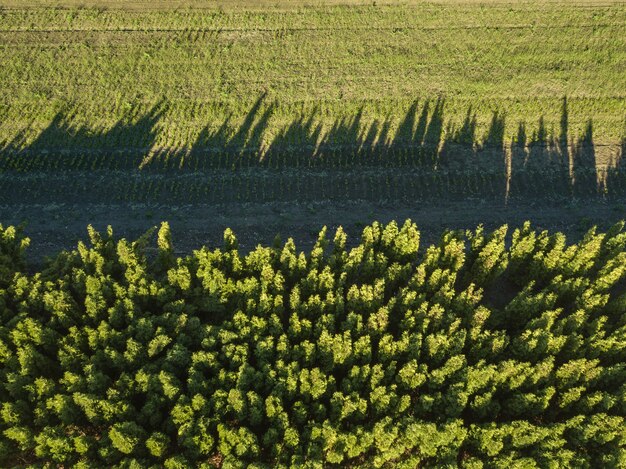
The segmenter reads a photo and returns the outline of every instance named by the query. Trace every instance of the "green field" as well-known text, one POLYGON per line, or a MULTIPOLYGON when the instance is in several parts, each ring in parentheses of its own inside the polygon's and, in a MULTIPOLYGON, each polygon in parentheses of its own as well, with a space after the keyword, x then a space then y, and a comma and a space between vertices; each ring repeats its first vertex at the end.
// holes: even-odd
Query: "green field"
POLYGON ((505 142, 515 137, 520 122, 532 133, 542 116, 549 133, 558 133, 562 98, 568 97, 570 136, 580 136, 590 118, 593 122, 595 143, 617 143, 624 135, 626 108, 626 7, 622 4, 551 4, 533 3, 478 5, 463 2, 442 4, 413 3, 397 6, 384 5, 292 7, 140 9, 87 8, 75 9, 6 7, 0 14, 0 83, 0 145, 8 145, 18 137, 18 145, 26 145, 58 118, 68 132, 46 141, 51 145, 73 147, 72 134, 105 135, 121 123, 129 125, 159 108, 159 119, 138 139, 129 134, 111 145, 180 148, 195 144, 205 128, 216 132, 225 122, 234 132, 258 97, 265 93, 263 110, 272 106, 271 115, 254 144, 269 144, 285 127, 304 117, 322 125, 322 135, 343 120, 362 112, 362 130, 377 121, 388 123, 392 135, 414 101, 444 99, 445 130, 458 128, 469 111, 476 118, 476 142, 485 138, 494 110, 506 117, 505 142))
MULTIPOLYGON (((626 44, 626 5, 616 2, 425 2, 305 1, 57 2, 4 0, 0 14, 0 207, 38 207, 68 204, 116 204, 207 205, 345 203, 393 204, 409 208, 459 201, 566 203, 590 196, 615 202, 626 197, 626 44)), ((48 219, 42 211, 20 216, 30 219, 48 219)))

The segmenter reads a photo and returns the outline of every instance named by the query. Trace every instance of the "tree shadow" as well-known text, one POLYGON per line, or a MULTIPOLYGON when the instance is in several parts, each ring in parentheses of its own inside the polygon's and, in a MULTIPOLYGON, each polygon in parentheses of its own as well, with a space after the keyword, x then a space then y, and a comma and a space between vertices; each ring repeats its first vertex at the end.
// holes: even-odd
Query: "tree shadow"
POLYGON ((162 148, 157 145, 167 104, 161 101, 142 114, 138 108, 129 112, 111 128, 97 131, 73 124, 76 120, 72 109, 59 112, 36 138, 28 143, 27 130, 18 135, 0 151, 0 171, 29 172, 123 170, 164 175, 154 184, 166 188, 169 177, 199 174, 196 189, 188 181, 177 185, 174 194, 185 194, 185 186, 200 199, 213 191, 217 200, 237 191, 234 200, 296 200, 322 198, 382 200, 446 200, 476 198, 496 200, 583 197, 624 194, 626 137, 608 166, 602 170, 593 136, 593 121, 589 121, 582 135, 575 141, 570 135, 567 97, 563 98, 557 136, 548 128, 542 115, 530 136, 527 123, 519 121, 515 138, 505 143, 506 114, 498 110, 493 111, 485 133, 479 135, 477 116, 471 105, 463 112, 464 118, 458 123, 445 117, 446 102, 442 96, 434 100, 414 100, 397 124, 390 116, 380 119, 368 119, 362 107, 355 115, 342 117, 326 125, 318 107, 301 114, 277 130, 271 124, 279 106, 264 94, 258 97, 239 122, 230 114, 222 122, 206 124, 191 145, 181 148, 162 148))
POLYGON ((216 169, 234 169, 251 166, 258 162, 258 155, 262 149, 264 135, 267 130, 269 121, 276 107, 274 103, 266 104, 266 93, 262 93, 257 99, 245 115, 243 120, 238 126, 232 122, 232 115, 228 115, 218 128, 214 128, 210 123, 203 128, 194 142, 188 147, 175 149, 160 153, 142 166, 142 170, 163 171, 176 171, 185 170, 198 171, 216 169))
POLYGON ((612 153, 610 159, 610 163, 605 172, 602 188, 605 195, 612 197, 616 197, 626 195, 626 127, 625 129, 618 150, 612 153))
POLYGON ((583 134, 577 141, 573 148, 572 155, 573 163, 572 180, 573 194, 578 197, 598 194, 598 173, 596 163, 596 154, 593 139, 593 124, 590 118, 586 126, 583 134))
POLYGON ((518 124, 517 136, 511 143, 511 179, 509 196, 522 198, 537 197, 571 197, 574 185, 573 171, 580 167, 581 162, 572 160, 568 138, 568 115, 567 98, 563 98, 561 113, 559 135, 550 135, 542 115, 539 119, 537 129, 529 138, 526 125, 523 121, 518 124))
POLYGON ((158 134, 157 125, 167 108, 162 100, 143 114, 136 109, 129 112, 108 130, 95 131, 85 126, 74 126, 74 110, 66 109, 58 111, 46 128, 39 133, 35 139, 26 145, 27 128, 0 151, 0 170, 17 172, 60 170, 91 170, 95 169, 116 170, 138 168, 157 140, 158 134))

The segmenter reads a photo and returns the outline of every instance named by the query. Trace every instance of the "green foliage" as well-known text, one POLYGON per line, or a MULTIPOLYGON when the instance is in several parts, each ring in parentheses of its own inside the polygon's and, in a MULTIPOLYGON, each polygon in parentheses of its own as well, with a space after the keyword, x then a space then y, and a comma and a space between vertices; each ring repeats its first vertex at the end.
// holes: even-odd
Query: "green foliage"
POLYGON ((22 236, 21 229, 11 226, 5 228, 0 223, 0 287, 6 287, 10 282, 15 272, 21 271, 24 267, 23 252, 28 247, 30 240, 22 236))
POLYGON ((236 235, 227 229, 222 250, 201 249, 182 259, 174 256, 168 224, 158 231, 156 252, 146 250, 149 234, 134 242, 116 241, 110 228, 104 235, 89 228, 90 246, 80 243, 77 249, 57 256, 42 272, 27 275, 20 259, 26 243, 12 227, 1 231, 4 274, 0 282, 0 465, 103 467, 242 467, 342 465, 372 467, 619 467, 624 466, 626 414, 625 323, 626 239, 621 223, 603 235, 592 230, 578 243, 569 245, 561 234, 535 233, 529 223, 514 232, 508 249, 507 230, 444 233, 439 243, 420 253, 418 228, 408 220, 404 225, 375 223, 364 229, 361 243, 349 250, 341 228, 331 239, 324 228, 310 254, 298 253, 292 239, 240 255, 236 235))

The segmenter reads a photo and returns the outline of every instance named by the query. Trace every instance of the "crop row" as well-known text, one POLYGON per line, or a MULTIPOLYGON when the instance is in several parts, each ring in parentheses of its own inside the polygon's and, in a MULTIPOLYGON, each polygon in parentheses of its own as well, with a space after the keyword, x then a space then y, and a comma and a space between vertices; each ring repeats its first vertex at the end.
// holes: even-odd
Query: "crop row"
POLYGON ((591 196, 620 197, 626 194, 626 174, 610 173, 602 182, 595 171, 578 172, 575 181, 564 171, 521 171, 508 178, 503 174, 488 172, 444 170, 438 171, 367 170, 360 171, 276 171, 266 170, 208 173, 189 173, 182 175, 115 172, 63 173, 39 173, 27 175, 4 174, 0 176, 0 203, 7 204, 17 203, 82 202, 96 203, 139 202, 217 204, 239 202, 252 202, 342 200, 398 201, 411 202, 476 198, 503 200, 519 197, 529 199, 583 197, 591 196))
POLYGON ((216 8, 163 10, 137 9, 129 11, 114 9, 92 8, 71 9, 51 8, 41 9, 13 8, 4 10, 2 29, 11 30, 27 24, 34 30, 63 29, 69 28, 80 30, 103 29, 142 30, 164 28, 182 30, 209 28, 225 31, 268 29, 283 30, 291 28, 316 28, 338 29, 349 27, 364 29, 378 29, 402 24, 408 27, 438 28, 445 29, 453 25, 465 27, 482 27, 516 25, 533 25, 539 28, 567 24, 599 23, 626 19, 624 9, 618 5, 560 3, 556 5, 527 4, 521 5, 508 4, 504 7, 495 5, 487 9, 481 9, 472 4, 459 2, 446 5, 434 5, 421 3, 393 7, 365 5, 355 8, 341 7, 268 9, 260 13, 258 7, 254 9, 241 8, 224 10, 216 8))

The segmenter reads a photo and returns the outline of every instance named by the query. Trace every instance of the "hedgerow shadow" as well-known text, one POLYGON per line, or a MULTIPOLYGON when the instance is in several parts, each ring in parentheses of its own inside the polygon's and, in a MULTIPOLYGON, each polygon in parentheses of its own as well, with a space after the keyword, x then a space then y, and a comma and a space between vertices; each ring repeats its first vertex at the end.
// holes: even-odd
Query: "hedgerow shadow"
MULTIPOLYGON (((517 122, 517 136, 505 142, 506 113, 494 109, 484 137, 479 135, 477 116, 471 106, 464 110, 464 118, 458 123, 445 115, 446 103, 444 97, 414 101, 397 124, 392 118, 370 119, 362 107, 352 116, 345 116, 325 125, 319 107, 301 114, 276 131, 271 124, 279 105, 261 94, 240 121, 229 115, 222 122, 206 124, 192 144, 182 148, 162 148, 157 144, 167 103, 161 101, 143 113, 138 109, 131 110, 111 128, 100 131, 74 125, 75 117, 72 108, 59 112, 35 139, 27 143, 25 131, 0 150, 0 170, 7 172, 123 170, 146 174, 162 174, 157 191, 182 174, 206 174, 206 181, 162 191, 169 195, 211 200, 223 200, 225 191, 238 193, 232 200, 314 200, 318 198, 398 200, 490 198, 507 202, 510 198, 617 196, 625 192, 624 142, 617 150, 609 148, 611 165, 606 165, 606 155, 599 159, 593 136, 593 123, 590 119, 584 131, 576 140, 570 135, 567 97, 563 99, 558 134, 549 131, 542 115, 530 136, 526 122, 517 122)), ((133 189, 133 194, 143 192, 140 187, 133 189)))
POLYGON ((129 110, 111 129, 97 131, 85 126, 74 124, 75 110, 68 107, 57 112, 46 128, 41 131, 34 140, 26 144, 26 130, 17 135, 10 143, 0 150, 0 170, 22 172, 56 170, 131 169, 139 167, 153 148, 158 136, 157 126, 166 108, 165 101, 161 101, 142 114, 138 109, 129 110))

